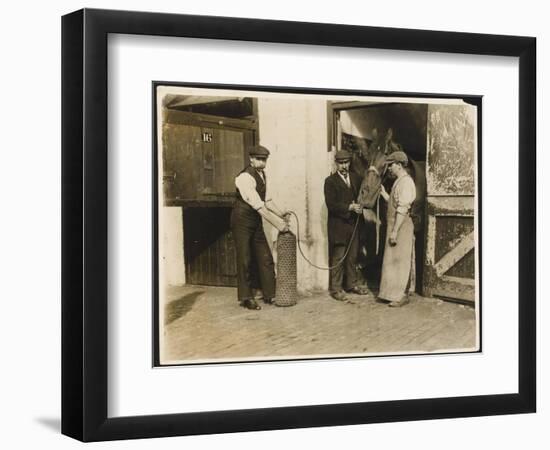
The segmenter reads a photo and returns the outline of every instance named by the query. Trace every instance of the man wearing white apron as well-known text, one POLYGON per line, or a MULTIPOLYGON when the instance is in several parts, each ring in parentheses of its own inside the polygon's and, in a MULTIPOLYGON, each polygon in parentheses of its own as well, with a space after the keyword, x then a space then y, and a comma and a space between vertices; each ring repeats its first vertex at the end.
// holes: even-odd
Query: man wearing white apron
POLYGON ((387 217, 387 229, 379 296, 379 300, 388 301, 390 307, 401 307, 409 302, 408 293, 414 291, 415 287, 414 256, 414 228, 410 213, 411 206, 416 197, 416 190, 414 182, 406 170, 408 159, 405 153, 400 150, 392 153, 387 157, 386 162, 390 175, 396 178, 389 195, 382 185, 381 190, 381 196, 388 202, 387 217))

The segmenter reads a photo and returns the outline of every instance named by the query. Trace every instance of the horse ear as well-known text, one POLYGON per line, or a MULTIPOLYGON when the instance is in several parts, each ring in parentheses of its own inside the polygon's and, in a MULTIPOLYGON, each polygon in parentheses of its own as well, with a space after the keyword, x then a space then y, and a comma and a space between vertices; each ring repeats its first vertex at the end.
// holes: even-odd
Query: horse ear
POLYGON ((373 140, 376 140, 378 137, 378 132, 377 128, 373 128, 372 132, 373 140))
POLYGON ((389 128, 386 135, 386 140, 387 142, 391 141, 393 136, 393 132, 392 128, 389 128))

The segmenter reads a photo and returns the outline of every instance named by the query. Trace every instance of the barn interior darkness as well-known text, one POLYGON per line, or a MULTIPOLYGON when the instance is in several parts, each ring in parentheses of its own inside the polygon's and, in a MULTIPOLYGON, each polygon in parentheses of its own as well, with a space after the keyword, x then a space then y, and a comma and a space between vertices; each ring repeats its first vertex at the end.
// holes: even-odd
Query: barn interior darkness
POLYGON ((370 142, 374 139, 374 130, 380 134, 384 134, 391 128, 393 132, 393 141, 401 145, 408 156, 416 161, 426 161, 427 119, 428 104, 420 104, 386 103, 359 107, 345 110, 353 129, 353 134, 370 142))
MULTIPOLYGON (((342 123, 342 138, 341 147, 356 153, 360 146, 359 140, 364 140, 363 144, 367 146, 374 141, 376 135, 385 136, 390 128, 392 132, 392 140, 401 146, 410 159, 414 160, 416 165, 423 173, 417 177, 413 175, 417 189, 421 193, 416 201, 422 216, 424 215, 425 191, 425 169, 427 137, 427 123, 428 105, 411 103, 387 103, 362 106, 341 110, 339 116, 342 123)), ((380 276, 383 254, 385 234, 384 220, 386 212, 385 202, 380 202, 380 216, 383 224, 380 229, 379 250, 376 254, 376 230, 374 225, 366 224, 362 234, 363 238, 359 260, 363 275, 368 284, 377 284, 380 276)), ((415 230, 415 253, 416 291, 420 292, 423 281, 423 265, 425 245, 424 229, 415 230)), ((385 185, 389 192, 392 181, 386 178, 385 185)))

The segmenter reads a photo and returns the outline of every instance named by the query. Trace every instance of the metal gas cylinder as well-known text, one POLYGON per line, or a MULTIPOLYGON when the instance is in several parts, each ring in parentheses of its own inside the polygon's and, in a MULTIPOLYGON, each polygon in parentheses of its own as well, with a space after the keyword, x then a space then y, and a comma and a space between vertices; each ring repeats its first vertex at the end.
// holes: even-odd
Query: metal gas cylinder
POLYGON ((278 306, 292 306, 296 304, 297 300, 297 269, 296 246, 296 236, 291 232, 279 233, 276 246, 277 250, 277 278, 275 304, 278 306))

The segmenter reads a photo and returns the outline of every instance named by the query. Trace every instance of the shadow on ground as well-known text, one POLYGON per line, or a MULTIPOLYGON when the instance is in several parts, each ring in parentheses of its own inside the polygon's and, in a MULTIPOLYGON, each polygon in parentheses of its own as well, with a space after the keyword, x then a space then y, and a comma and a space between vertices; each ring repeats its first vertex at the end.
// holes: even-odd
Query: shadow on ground
POLYGON ((167 325, 182 317, 191 310, 194 304, 201 295, 204 294, 204 291, 196 291, 188 294, 178 299, 172 301, 166 305, 165 314, 165 325, 167 325))
POLYGON ((40 424, 49 429, 58 433, 61 431, 61 422, 60 418, 56 417, 40 417, 35 419, 36 422, 40 424))

